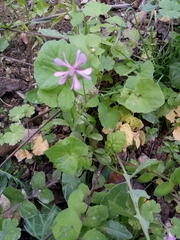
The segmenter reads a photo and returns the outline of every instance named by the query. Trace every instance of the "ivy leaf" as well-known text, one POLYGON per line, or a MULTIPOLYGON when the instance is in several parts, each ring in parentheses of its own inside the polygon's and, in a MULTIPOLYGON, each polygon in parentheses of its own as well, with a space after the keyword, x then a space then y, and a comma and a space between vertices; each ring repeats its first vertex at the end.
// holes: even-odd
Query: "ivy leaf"
POLYGON ((74 137, 70 136, 58 142, 52 147, 45 152, 45 153, 50 160, 52 162, 53 162, 56 168, 65 173, 73 175, 74 174, 80 169, 83 167, 87 169, 91 166, 91 161, 88 157, 88 148, 86 144, 85 144, 80 140, 74 137))
POLYGON ((17 224, 19 224, 17 219, 13 219, 7 218, 9 219, 3 219, 2 226, 2 231, 0 231, 0 239, 7 240, 18 240, 20 238, 21 234, 21 229, 16 227, 19 225, 17 224))
POLYGON ((154 214, 156 213, 160 213, 161 210, 160 205, 153 200, 149 201, 147 201, 142 205, 141 214, 144 218, 145 219, 150 222, 153 222, 154 220, 154 214))
POLYGON ((101 65, 100 69, 101 67, 101 71, 104 71, 104 69, 108 71, 112 70, 114 66, 115 61, 109 56, 105 57, 107 56, 101 56, 100 59, 101 65))
POLYGON ((103 15, 107 13, 111 8, 111 6, 107 5, 106 4, 92 1, 91 1, 87 3, 84 8, 83 11, 86 16, 98 17, 99 15, 103 15))
POLYGON ((105 148, 110 155, 114 153, 116 153, 121 152, 126 143, 126 136, 124 132, 118 131, 114 133, 112 133, 107 135, 107 141, 105 143, 105 148))
POLYGON ((14 123, 16 124, 11 124, 10 127, 11 132, 10 130, 10 132, 6 132, 3 137, 5 143, 8 143, 10 145, 14 145, 18 142, 22 140, 24 132, 24 130, 25 130, 23 126, 18 124, 19 123, 14 123))

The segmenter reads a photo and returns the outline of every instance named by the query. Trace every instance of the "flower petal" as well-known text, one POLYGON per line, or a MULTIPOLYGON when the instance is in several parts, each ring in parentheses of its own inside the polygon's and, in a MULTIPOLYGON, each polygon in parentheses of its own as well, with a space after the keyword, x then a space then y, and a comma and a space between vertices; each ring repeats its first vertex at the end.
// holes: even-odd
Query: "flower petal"
POLYGON ((65 75, 62 77, 61 78, 59 81, 59 84, 62 85, 66 82, 68 75, 67 73, 66 75, 65 75))
POLYGON ((67 72, 56 72, 54 73, 54 77, 57 77, 62 76, 70 73, 66 71, 67 72))
POLYGON ((59 58, 55 58, 54 61, 57 65, 61 66, 70 67, 66 64, 68 63, 66 63, 60 59, 59 58))
POLYGON ((71 86, 71 89, 78 90, 81 88, 81 85, 75 73, 73 76, 73 82, 71 86))
POLYGON ((75 68, 82 64, 83 62, 84 64, 87 60, 87 58, 85 54, 82 54, 80 50, 78 50, 76 54, 76 61, 74 65, 74 69, 75 68))
POLYGON ((91 78, 92 77, 88 76, 92 71, 92 69, 90 68, 83 70, 76 70, 76 74, 77 73, 83 77, 87 80, 91 80, 91 78))
POLYGON ((67 60, 66 55, 63 51, 63 56, 67 67, 70 68, 72 67, 67 60))

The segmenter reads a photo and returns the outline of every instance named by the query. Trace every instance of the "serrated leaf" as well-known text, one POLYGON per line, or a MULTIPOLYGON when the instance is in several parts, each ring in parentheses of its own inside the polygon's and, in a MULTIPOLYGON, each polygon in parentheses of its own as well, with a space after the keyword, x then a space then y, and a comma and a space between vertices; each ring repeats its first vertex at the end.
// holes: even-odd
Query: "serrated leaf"
POLYGON ((174 216, 171 220, 173 224, 173 227, 171 228, 171 232, 174 236, 175 234, 177 238, 180 238, 180 219, 175 217, 174 216))
POLYGON ((111 133, 107 135, 107 141, 105 143, 105 148, 107 152, 111 155, 111 154, 121 152, 126 143, 126 137, 125 133, 120 131, 116 131, 115 133, 111 133))
POLYGON ((24 128, 23 126, 18 124, 19 123, 14 123, 16 124, 11 124, 10 127, 11 132, 10 130, 10 132, 6 132, 3 137, 5 143, 8 143, 10 145, 14 145, 18 142, 22 140, 24 132, 24 128))
POLYGON ((20 238, 21 234, 21 229, 16 227, 19 225, 18 224, 18 220, 17 219, 13 219, 7 218, 9 219, 4 219, 2 223, 2 231, 0 231, 0 239, 5 240, 18 240, 20 238))
POLYGON ((160 213, 161 211, 160 205, 153 200, 149 201, 146 201, 142 206, 141 210, 141 214, 147 221, 152 222, 154 221, 154 214, 156 213, 160 213))
POLYGON ((77 214, 74 210, 67 208, 59 213, 55 219, 54 222, 54 226, 52 230, 54 235, 55 239, 67 240, 71 239, 72 240, 76 240, 78 237, 80 233, 82 225, 82 222, 77 214))
POLYGON ((104 69, 108 71, 112 70, 114 66, 115 61, 109 56, 105 57, 107 56, 102 56, 100 57, 101 67, 101 71, 104 71, 104 69))
POLYGON ((124 239, 122 240, 131 239, 133 237, 131 233, 128 231, 126 227, 122 225, 118 222, 111 220, 109 221, 103 222, 98 228, 97 226, 97 230, 99 230, 104 233, 108 235, 110 237, 117 240, 121 240, 124 239))
POLYGON ((171 192, 173 189, 175 185, 173 182, 169 181, 170 182, 165 182, 161 183, 158 187, 157 186, 154 192, 154 196, 164 196, 171 192))

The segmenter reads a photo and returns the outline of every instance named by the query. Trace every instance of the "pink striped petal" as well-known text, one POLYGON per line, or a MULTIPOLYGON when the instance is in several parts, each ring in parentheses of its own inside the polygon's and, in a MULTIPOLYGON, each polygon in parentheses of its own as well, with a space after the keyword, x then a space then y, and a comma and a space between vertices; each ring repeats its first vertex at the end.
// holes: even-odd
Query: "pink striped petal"
POLYGON ((67 64, 68 63, 66 63, 60 59, 59 58, 55 58, 54 61, 57 65, 62 66, 68 67, 67 64))
POLYGON ((76 61, 74 65, 74 69, 75 68, 82 64, 83 62, 84 64, 87 60, 87 58, 85 54, 82 54, 80 50, 78 50, 76 54, 76 61))
POLYGON ((63 51, 63 56, 67 67, 70 68, 72 67, 67 60, 66 55, 63 51))
POLYGON ((81 85, 75 73, 73 76, 73 82, 71 86, 71 89, 78 90, 81 88, 81 85))

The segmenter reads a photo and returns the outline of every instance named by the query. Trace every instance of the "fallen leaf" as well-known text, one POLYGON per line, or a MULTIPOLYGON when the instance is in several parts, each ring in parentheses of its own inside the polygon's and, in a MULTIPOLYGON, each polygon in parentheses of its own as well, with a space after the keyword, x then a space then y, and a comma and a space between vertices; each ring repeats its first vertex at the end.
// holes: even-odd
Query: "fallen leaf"
POLYGON ((43 140, 42 136, 41 134, 37 134, 35 138, 33 140, 31 144, 32 152, 33 154, 38 156, 43 155, 46 150, 49 149, 49 145, 47 140, 43 140))
POLYGON ((26 150, 21 149, 14 154, 14 155, 17 159, 19 163, 20 162, 25 159, 32 159, 33 155, 34 154, 31 154, 28 150, 24 149, 26 150))
POLYGON ((174 130, 172 133, 175 140, 179 141, 180 139, 180 127, 178 127, 175 129, 174 130))
POLYGON ((172 123, 176 122, 176 118, 179 118, 180 116, 180 106, 176 109, 174 109, 169 112, 166 116, 167 119, 172 123))
POLYGON ((126 146, 125 147, 131 146, 133 142, 133 133, 129 124, 126 123, 124 124, 120 127, 120 131, 123 131, 126 135, 126 146))

